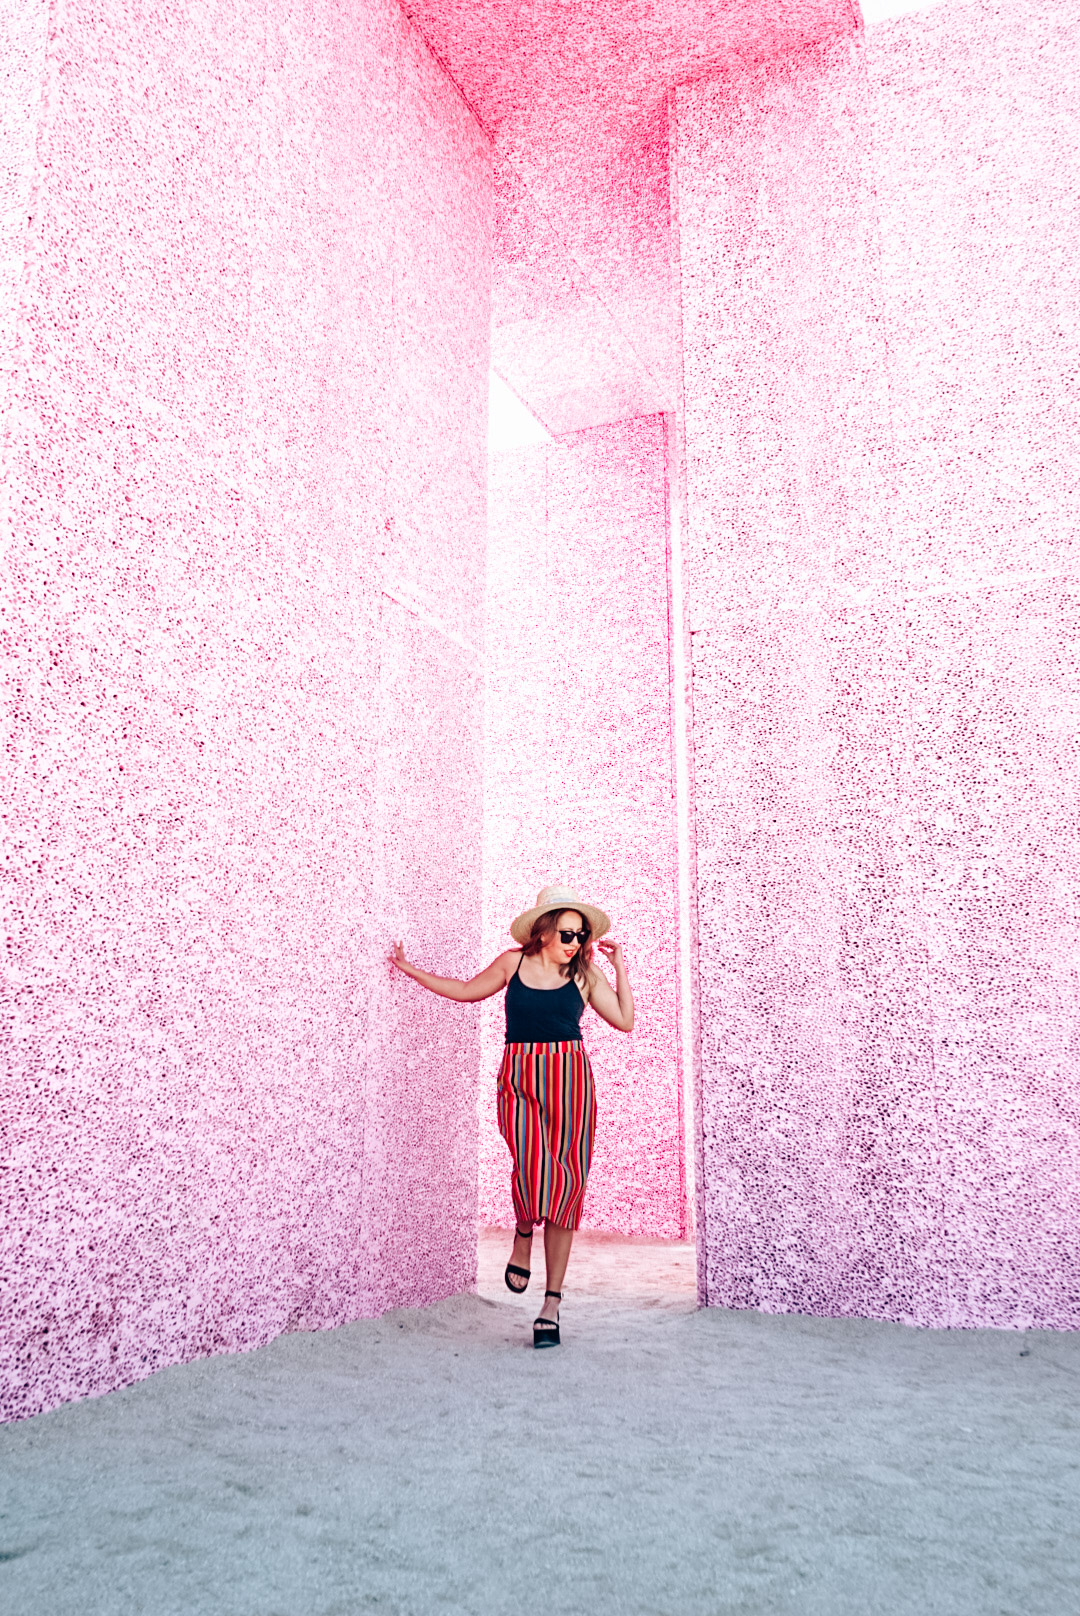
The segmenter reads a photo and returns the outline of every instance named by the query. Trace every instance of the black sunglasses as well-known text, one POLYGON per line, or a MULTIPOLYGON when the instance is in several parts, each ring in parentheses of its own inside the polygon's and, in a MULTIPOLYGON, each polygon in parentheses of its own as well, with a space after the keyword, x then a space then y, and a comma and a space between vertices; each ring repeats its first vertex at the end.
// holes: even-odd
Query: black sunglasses
POLYGON ((586 942, 590 934, 588 930, 560 930, 558 934, 561 941, 564 945, 568 945, 576 939, 583 947, 586 942))

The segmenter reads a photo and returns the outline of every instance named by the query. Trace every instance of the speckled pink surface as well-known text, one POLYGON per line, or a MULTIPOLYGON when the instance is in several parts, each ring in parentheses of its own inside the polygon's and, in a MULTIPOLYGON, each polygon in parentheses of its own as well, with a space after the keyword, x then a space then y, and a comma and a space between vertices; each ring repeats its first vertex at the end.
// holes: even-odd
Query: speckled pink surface
POLYGON ((495 366, 556 434, 676 407, 678 362, 672 318, 668 200, 668 93, 672 85, 707 74, 731 60, 770 58, 813 40, 851 32, 856 22, 852 0, 516 0, 404 0, 404 5, 466 95, 493 140, 498 181, 499 241, 494 275, 492 349, 495 366), (514 199, 523 193, 528 203, 514 218, 514 199))
POLYGON ((779 65, 679 89, 677 156, 690 524, 688 594, 693 646, 701 1038, 703 1290, 710 1303, 892 1318, 940 1326, 1080 1326, 1080 1092, 1077 1079, 1078 691, 1076 240, 1080 239, 1075 131, 1080 80, 1080 7, 1019 3, 943 8, 872 30, 867 43, 808 50, 779 65))
MULTIPOLYGON (((597 1084, 598 1124, 582 1226, 670 1238, 684 1237, 687 1222, 677 1001, 677 891, 669 660, 665 422, 656 415, 570 435, 555 444, 499 454, 492 461, 487 607, 485 777, 485 952, 490 956, 511 945, 509 923, 548 882, 564 880, 612 916, 612 936, 623 942, 638 1010, 633 1034, 619 1034, 589 1010, 582 1025, 597 1084)), ((480 1096, 480 1212, 483 1220, 509 1228, 514 1218, 509 1192, 510 1156, 495 1123, 495 1078, 505 1028, 502 997, 485 1005, 480 1096)))
POLYGON ((1077 164, 1078 2, 949 5, 860 34, 850 0, 785 5, 407 0, 415 29, 391 0, 142 12, 117 0, 14 0, 5 11, 0 216, 0 406, 4 411, 6 1082, 2 1413, 19 1414, 130 1381, 159 1365, 446 1294, 471 1282, 479 1211, 505 1219, 506 1157, 490 1109, 501 1010, 454 1007, 389 974, 384 950, 400 934, 419 962, 465 977, 504 943, 507 921, 547 879, 572 879, 612 909, 639 995, 634 1037, 592 1032, 602 1113, 586 1221, 632 1233, 683 1230, 667 531, 684 489, 666 489, 664 411, 684 426, 686 607, 692 650, 701 1298, 713 1303, 958 1325, 1080 1325, 1077 1021, 1077 164), (490 336, 496 366, 561 439, 495 464, 486 603, 484 415, 490 336))
POLYGON ((491 189, 490 148, 466 105, 393 3, 367 0, 344 26, 335 4, 144 10, 72 0, 52 11, 46 51, 40 11, 24 8, 14 121, 29 156, 12 183, 22 215, 7 456, 4 803, 9 984, 5 1013, 2 1412, 13 1415, 127 1382, 163 1364, 458 1291, 475 1275, 477 1011, 454 1010, 391 975, 385 952, 396 934, 461 975, 475 967, 481 914, 481 680, 491 189))

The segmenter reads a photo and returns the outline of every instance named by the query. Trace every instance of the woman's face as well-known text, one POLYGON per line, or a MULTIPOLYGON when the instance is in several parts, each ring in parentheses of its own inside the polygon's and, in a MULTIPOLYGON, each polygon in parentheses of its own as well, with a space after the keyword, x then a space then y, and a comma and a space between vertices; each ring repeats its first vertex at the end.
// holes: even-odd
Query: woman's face
POLYGON ((561 931, 578 931, 584 929, 584 920, 581 914, 575 911, 562 911, 557 918, 555 930, 551 939, 544 947, 543 953, 560 966, 568 964, 579 950, 580 944, 575 936, 570 943, 563 943, 560 936, 561 931))

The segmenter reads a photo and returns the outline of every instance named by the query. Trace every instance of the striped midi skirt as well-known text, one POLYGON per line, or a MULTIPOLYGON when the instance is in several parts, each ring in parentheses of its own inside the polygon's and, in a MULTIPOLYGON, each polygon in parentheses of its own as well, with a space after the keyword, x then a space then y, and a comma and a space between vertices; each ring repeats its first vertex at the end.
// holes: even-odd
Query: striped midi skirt
POLYGON ((498 1077, 497 1102, 499 1128, 513 1158, 512 1197, 519 1228, 549 1220, 555 1225, 574 1230, 579 1226, 592 1152, 596 1114, 594 1086, 589 1059, 580 1042, 507 1043, 498 1077))

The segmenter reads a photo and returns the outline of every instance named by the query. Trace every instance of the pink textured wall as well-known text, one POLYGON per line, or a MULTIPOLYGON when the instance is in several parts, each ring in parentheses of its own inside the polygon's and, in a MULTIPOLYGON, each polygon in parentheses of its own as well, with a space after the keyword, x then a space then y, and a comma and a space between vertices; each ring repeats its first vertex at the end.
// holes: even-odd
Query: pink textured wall
POLYGON ((72 0, 53 11, 46 57, 38 12, 24 7, 13 119, 29 156, 8 186, 23 208, 6 469, 4 686, 9 735, 4 778, 9 981, 5 1013, 3 1300, 4 1413, 21 1413, 126 1382, 166 1363, 445 1294, 469 1284, 475 1269, 477 1014, 421 997, 384 963, 392 934, 464 974, 480 948, 482 616, 491 172, 488 144, 461 98, 391 0, 142 10, 72 0))
POLYGON ((13 1, 3 16, 5 169, 0 176, 0 406, 4 411, 5 898, 10 954, 4 1025, 3 1413, 22 1413, 130 1380, 164 1363, 447 1293, 473 1277, 478 1102, 481 1217, 508 1222, 507 1156, 492 1117, 502 1007, 456 1008, 389 976, 384 947, 402 934, 415 958, 463 976, 505 944, 508 920, 547 879, 570 878, 612 909, 640 999, 631 1040, 591 1024, 601 1116, 585 1222, 637 1234, 685 1230, 678 1034, 665 410, 685 399, 687 609, 693 647, 703 1294, 711 1302, 955 1324, 1079 1324, 1077 992, 1076 317, 1078 4, 944 7, 855 37, 849 0, 776 7, 496 6, 408 0, 466 101, 391 0, 137 14, 115 0, 13 1), (490 146, 499 160, 495 343, 514 385, 568 436, 495 461, 486 604, 483 449, 493 198, 490 146), (679 255, 679 321, 669 318, 672 256, 679 255))
POLYGON ((493 306, 493 352, 496 368, 557 434, 675 408, 677 353, 672 326, 666 97, 670 87, 733 60, 771 57, 812 40, 850 33, 855 25, 855 0, 600 0, 402 0, 464 92, 494 141, 501 204, 493 306), (529 202, 504 231, 516 192, 529 202))
POLYGON ((1075 248, 1080 222, 1075 124, 1080 63, 1080 8, 1019 3, 945 8, 880 27, 868 37, 678 91, 676 117, 689 506, 688 607, 693 642, 695 803, 700 923, 703 1291, 711 1303, 894 1318, 935 1325, 1080 1326, 1080 1087, 1077 1069, 1077 608, 1075 448, 1078 432, 1075 248))
MULTIPOLYGON (((635 1031, 620 1035, 588 1011, 584 1031, 596 1073, 598 1104, 596 1145, 583 1226, 675 1238, 685 1233, 686 1217, 677 1007, 677 894, 668 636, 666 449, 664 417, 651 416, 569 435, 551 444, 492 456, 486 646, 485 851, 484 953, 487 958, 509 945, 508 924, 548 881, 566 879, 612 915, 614 936, 623 941, 638 1008, 635 1031)), ((485 1006, 480 1101, 480 1215, 507 1228, 514 1220, 509 1191, 510 1156, 495 1124, 495 1076, 505 1029, 501 997, 485 1006)))
MULTIPOLYGON (((33 189, 36 138, 44 76, 48 13, 42 0, 10 0, 0 13, 0 60, 3 64, 3 78, 0 82, 0 423, 5 419, 10 394, 17 325, 18 290, 24 264, 28 210, 33 189)), ((4 500, 4 487, 0 482, 0 501, 4 500)))

